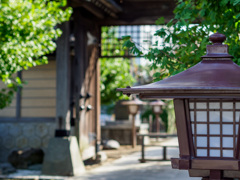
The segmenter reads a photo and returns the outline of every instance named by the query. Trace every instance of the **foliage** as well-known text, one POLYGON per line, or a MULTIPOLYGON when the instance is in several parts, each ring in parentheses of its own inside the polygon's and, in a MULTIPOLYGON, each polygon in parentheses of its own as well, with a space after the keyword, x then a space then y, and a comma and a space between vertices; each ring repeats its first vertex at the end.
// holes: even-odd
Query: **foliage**
MULTIPOLYGON (((128 97, 119 92, 115 92, 117 88, 123 88, 127 86, 131 86, 134 82, 134 79, 130 72, 130 60, 125 58, 101 58, 101 101, 102 105, 111 105, 117 101, 123 99, 128 99, 128 97)), ((116 32, 117 34, 117 29, 112 27, 102 27, 102 41, 101 39, 102 47, 102 56, 123 56, 125 51, 121 48, 122 46, 121 42, 117 37, 116 32)))
POLYGON ((117 87, 118 88, 123 88, 127 86, 128 85, 132 85, 134 81, 133 77, 130 73, 130 69, 129 60, 121 58, 110 59, 108 58, 102 58, 101 61, 101 103, 105 105, 111 104, 114 103, 119 100, 124 99, 128 99, 128 97, 124 95, 123 96, 121 92, 116 92, 117 87))
MULTIPOLYGON (((170 20, 167 24, 162 26, 162 28, 156 31, 155 35, 163 38, 163 42, 157 41, 149 50, 146 54, 143 54, 142 50, 136 46, 135 42, 132 42, 130 37, 125 37, 125 41, 124 46, 131 48, 131 52, 140 55, 144 55, 151 63, 151 68, 158 70, 154 75, 156 81, 178 73, 194 65, 200 61, 206 50, 206 45, 210 43, 208 37, 211 33, 216 32, 222 33, 226 35, 227 39, 224 43, 229 45, 229 53, 234 56, 234 61, 240 65, 240 50, 239 52, 240 44, 239 38, 240 22, 240 0, 222 0, 218 1, 198 0, 179 0, 174 11, 174 18, 170 20)), ((156 22, 158 25, 166 23, 163 17, 156 22)))
POLYGON ((17 72, 30 67, 47 63, 47 57, 45 55, 53 52, 56 47, 55 41, 61 34, 60 28, 56 28, 56 25, 68 20, 71 14, 71 8, 62 9, 66 6, 67 0, 54 0, 56 1, 48 0, 0 0, 0 78, 5 85, 5 88, 0 90, 0 109, 10 104, 14 93, 19 85, 20 87, 22 83, 20 78, 13 75, 17 72))

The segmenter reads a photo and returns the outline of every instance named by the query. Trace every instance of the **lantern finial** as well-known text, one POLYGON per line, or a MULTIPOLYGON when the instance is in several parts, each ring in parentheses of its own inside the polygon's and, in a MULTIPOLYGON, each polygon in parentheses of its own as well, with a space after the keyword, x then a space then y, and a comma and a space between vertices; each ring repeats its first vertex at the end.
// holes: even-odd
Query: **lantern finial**
POLYGON ((226 40, 226 36, 223 34, 221 34, 217 32, 217 33, 212 34, 209 38, 210 42, 211 40, 213 44, 215 45, 219 44, 217 45, 221 45, 223 42, 224 41, 226 40))
POLYGON ((228 54, 228 45, 221 44, 226 40, 226 36, 217 32, 217 33, 212 34, 209 38, 210 41, 212 41, 213 45, 207 45, 207 54, 203 56, 202 57, 203 60, 230 60, 234 57, 228 54))

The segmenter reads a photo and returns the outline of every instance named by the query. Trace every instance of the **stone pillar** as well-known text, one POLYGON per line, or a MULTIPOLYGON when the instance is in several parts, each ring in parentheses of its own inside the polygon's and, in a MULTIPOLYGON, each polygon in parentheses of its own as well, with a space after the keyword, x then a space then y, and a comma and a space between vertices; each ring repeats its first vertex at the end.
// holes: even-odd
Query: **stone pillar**
POLYGON ((73 137, 55 138, 51 139, 47 150, 44 159, 43 167, 42 172, 44 174, 50 175, 71 176, 75 176, 79 175, 85 171, 85 169, 80 156, 79 149, 76 137, 71 136, 73 137))

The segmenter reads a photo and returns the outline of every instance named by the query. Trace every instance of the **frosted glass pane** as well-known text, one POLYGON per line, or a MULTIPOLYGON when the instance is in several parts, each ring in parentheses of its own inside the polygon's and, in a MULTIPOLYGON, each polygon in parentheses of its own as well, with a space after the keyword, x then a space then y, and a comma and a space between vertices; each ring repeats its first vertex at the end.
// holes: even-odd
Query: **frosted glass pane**
POLYGON ((233 109, 233 102, 223 102, 222 104, 222 108, 225 109, 233 109))
POLYGON ((210 111, 209 114, 209 121, 212 122, 220 122, 220 112, 218 111, 210 111))
POLYGON ((129 107, 130 113, 134 114, 135 113, 138 111, 138 105, 130 105, 129 107))
POLYGON ((197 147, 207 147, 207 137, 197 137, 197 147))
POLYGON ((210 139, 209 137, 210 141, 209 144, 210 142, 210 147, 220 147, 220 137, 210 137, 210 139))
POLYGON ((194 134, 195 133, 194 128, 194 124, 191 125, 192 129, 192 134, 194 134))
POLYGON ((231 137, 223 137, 222 139, 223 143, 223 147, 225 147, 232 148, 233 146, 233 138, 231 137))
POLYGON ((160 113, 161 111, 161 107, 159 106, 155 106, 157 105, 153 106, 153 109, 155 113, 160 113))
POLYGON ((235 131, 236 135, 238 134, 238 130, 239 126, 238 124, 235 125, 235 129, 236 133, 235 131))
POLYGON ((210 102, 209 104, 209 108, 212 109, 220 109, 220 103, 218 102, 210 102))
POLYGON ((210 157, 220 157, 220 150, 210 150, 210 157))
POLYGON ((223 157, 233 157, 233 150, 223 150, 223 157))
POLYGON ((207 103, 205 102, 200 102, 202 103, 198 102, 200 103, 196 103, 196 109, 206 109, 207 107, 207 103))
POLYGON ((189 107, 190 109, 194 109, 194 103, 192 101, 190 104, 189 102, 189 107))
POLYGON ((206 157, 207 155, 207 150, 203 149, 197 149, 197 156, 201 156, 206 157))
POLYGON ((210 134, 211 134, 214 135, 212 134, 219 135, 220 133, 220 125, 216 124, 211 124, 209 125, 210 129, 210 134))
POLYGON ((224 135, 232 135, 233 133, 233 125, 225 124, 223 125, 222 126, 222 131, 224 135))
POLYGON ((194 121, 194 111, 190 111, 190 115, 191 121, 194 121))
POLYGON ((240 109, 240 102, 236 102, 236 109, 240 109))
POLYGON ((225 122, 233 122, 233 112, 231 111, 223 111, 222 114, 222 121, 225 122))
POLYGON ((199 123, 201 121, 202 122, 206 122, 207 120, 207 112, 203 111, 205 112, 196 112, 196 119, 199 123))
POLYGON ((240 114, 240 112, 238 111, 235 112, 235 116, 236 120, 235 118, 236 122, 239 122, 240 114))
POLYGON ((207 125, 205 124, 197 124, 196 130, 197 128, 197 134, 207 134, 207 125))

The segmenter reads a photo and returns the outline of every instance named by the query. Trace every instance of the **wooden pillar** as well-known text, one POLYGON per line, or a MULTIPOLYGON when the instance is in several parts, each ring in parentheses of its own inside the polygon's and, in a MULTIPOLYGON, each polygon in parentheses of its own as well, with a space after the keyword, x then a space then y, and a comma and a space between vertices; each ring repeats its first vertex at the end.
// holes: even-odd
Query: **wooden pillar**
POLYGON ((74 29, 75 43, 74 47, 75 55, 74 63, 75 65, 74 70, 74 74, 75 80, 74 84, 75 104, 76 117, 75 122, 75 134, 77 138, 79 143, 80 143, 80 137, 83 132, 80 133, 81 129, 80 119, 83 119, 85 110, 86 106, 85 108, 84 98, 81 98, 80 95, 85 96, 83 86, 85 74, 85 66, 86 52, 86 48, 87 44, 86 43, 86 28, 81 22, 80 16, 81 18, 81 16, 78 10, 76 9, 73 14, 74 18, 74 29), (79 109, 81 105, 82 109, 79 109))
POLYGON ((136 138, 136 128, 135 124, 136 114, 132 114, 132 147, 135 148, 137 143, 136 138))
MULTIPOLYGON (((101 79, 100 81, 101 74, 100 69, 100 61, 98 58, 96 63, 95 84, 96 84, 95 93, 96 100, 95 107, 96 110, 95 115, 95 126, 96 142, 95 141, 96 155, 100 149, 101 139, 101 126, 100 122, 101 106, 101 96, 100 83, 101 79)), ((101 29, 99 26, 98 31, 99 42, 101 39, 101 29)), ((98 54, 101 53, 101 49, 97 50, 100 51, 98 54)))
POLYGON ((69 49, 70 51, 69 40, 69 33, 70 35, 69 26, 69 22, 65 22, 59 27, 63 30, 62 36, 58 39, 57 44, 57 55, 56 59, 57 63, 57 93, 56 116, 58 128, 55 133, 56 137, 51 139, 48 145, 44 158, 42 170, 43 174, 51 175, 72 176, 78 176, 85 171, 85 168, 81 158, 79 148, 76 137, 73 136, 69 136, 70 130, 70 56, 69 49), (64 138, 64 136, 68 136, 68 138, 64 138))
MULTIPOLYGON (((192 147, 192 144, 189 143, 193 142, 190 140, 190 134, 188 128, 189 128, 189 124, 187 121, 187 116, 185 110, 185 103, 184 99, 174 99, 174 105, 177 128, 177 132, 179 145, 180 154, 179 169, 190 169, 191 167, 190 161, 192 153, 192 151, 190 147, 192 147)), ((172 164, 174 164, 173 161, 172 164)))
POLYGON ((70 129, 70 122, 69 124, 70 118, 69 106, 70 84, 70 56, 69 52, 70 48, 69 43, 69 36, 70 32, 69 27, 69 22, 66 22, 60 25, 62 32, 62 33, 61 37, 57 40, 56 61, 57 73, 57 90, 56 94, 57 98, 56 103, 56 110, 57 128, 63 132, 70 129))

